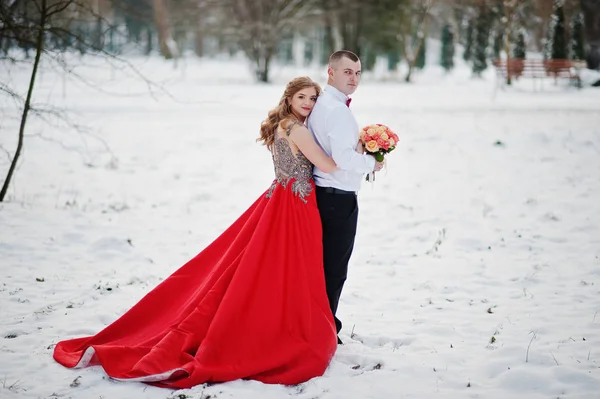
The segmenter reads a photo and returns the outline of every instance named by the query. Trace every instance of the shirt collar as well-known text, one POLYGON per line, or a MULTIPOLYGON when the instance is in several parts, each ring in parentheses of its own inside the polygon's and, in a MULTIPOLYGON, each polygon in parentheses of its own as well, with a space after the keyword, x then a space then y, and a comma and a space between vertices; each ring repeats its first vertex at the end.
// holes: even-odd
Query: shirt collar
POLYGON ((324 91, 326 91, 331 94, 337 99, 345 104, 349 97, 334 87, 330 85, 326 84, 324 88, 324 91))

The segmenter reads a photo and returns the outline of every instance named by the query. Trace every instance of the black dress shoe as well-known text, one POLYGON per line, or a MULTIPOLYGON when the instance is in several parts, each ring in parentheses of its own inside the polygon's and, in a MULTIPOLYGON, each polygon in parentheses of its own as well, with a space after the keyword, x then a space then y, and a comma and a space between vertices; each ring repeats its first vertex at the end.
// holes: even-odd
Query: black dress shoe
POLYGON ((338 335, 337 340, 337 344, 339 345, 343 345, 343 343, 341 339, 340 339, 338 335))

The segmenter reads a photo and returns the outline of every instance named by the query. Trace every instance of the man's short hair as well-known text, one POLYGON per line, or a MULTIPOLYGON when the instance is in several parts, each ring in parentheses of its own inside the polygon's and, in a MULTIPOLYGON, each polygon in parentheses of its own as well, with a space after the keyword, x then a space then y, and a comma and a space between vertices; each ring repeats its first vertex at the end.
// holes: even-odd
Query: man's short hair
POLYGON ((343 58, 347 58, 354 62, 358 62, 359 58, 356 54, 351 51, 347 50, 338 50, 331 54, 330 58, 329 59, 329 65, 331 66, 338 61, 343 58))

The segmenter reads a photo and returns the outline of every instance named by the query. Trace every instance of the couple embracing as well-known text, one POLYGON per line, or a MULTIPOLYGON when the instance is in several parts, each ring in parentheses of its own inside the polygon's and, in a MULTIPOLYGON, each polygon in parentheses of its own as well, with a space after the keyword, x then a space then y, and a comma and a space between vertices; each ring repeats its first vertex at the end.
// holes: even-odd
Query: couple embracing
POLYGON ((335 316, 346 276, 357 227, 358 207, 356 193, 365 174, 381 170, 383 163, 364 153, 359 140, 359 128, 349 107, 350 97, 360 82, 361 65, 359 58, 352 52, 343 50, 331 54, 328 70, 328 81, 322 93, 318 84, 306 77, 297 78, 288 83, 278 105, 270 111, 261 126, 259 140, 271 151, 276 177, 270 188, 253 203, 237 220, 206 248, 167 278, 118 319, 95 335, 58 342, 54 350, 54 359, 66 367, 101 366, 113 379, 145 382, 164 387, 188 388, 202 383, 249 379, 278 384, 296 384, 323 374, 341 341, 338 335, 343 323, 335 316))

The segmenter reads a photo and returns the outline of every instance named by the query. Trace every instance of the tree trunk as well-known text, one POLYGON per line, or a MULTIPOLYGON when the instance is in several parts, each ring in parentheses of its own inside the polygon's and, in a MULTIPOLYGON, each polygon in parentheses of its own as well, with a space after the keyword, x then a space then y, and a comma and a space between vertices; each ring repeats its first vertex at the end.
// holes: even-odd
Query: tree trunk
POLYGON ((93 35, 93 42, 92 46, 96 51, 100 51, 104 48, 103 42, 104 38, 103 37, 103 17, 101 16, 97 16, 96 18, 94 30, 93 35))
POLYGON ((511 46, 512 24, 513 14, 515 10, 515 1, 509 2, 504 2, 505 12, 505 19, 504 46, 504 50, 506 54, 506 65, 507 71, 506 84, 511 86, 512 80, 510 64, 511 56, 511 46))
POLYGON ((322 50, 320 56, 321 63, 325 65, 328 64, 329 56, 335 51, 336 47, 334 33, 334 21, 332 7, 329 1, 322 1, 324 23, 323 32, 322 50))
POLYGON ((204 35, 203 16, 199 15, 196 20, 195 34, 194 41, 194 49, 195 53, 198 57, 202 57, 204 54, 204 35))
POLYGON ((553 9, 553 1, 543 0, 535 0, 535 9, 536 15, 540 20, 540 22, 531 27, 532 38, 536 48, 542 53, 545 49, 546 44, 545 42, 549 36, 547 31, 550 25, 550 21, 552 17, 553 9))
POLYGON ((147 25, 145 29, 146 29, 146 38, 145 55, 150 55, 153 49, 153 31, 151 25, 147 25))
POLYGON ((417 57, 420 51, 424 41, 425 40, 424 35, 423 36, 422 34, 417 43, 416 49, 415 47, 412 51, 411 57, 407 58, 408 64, 409 69, 405 78, 405 82, 410 83, 411 81, 412 73, 415 67, 417 57))
POLYGON ((355 11, 356 21, 354 28, 353 42, 352 44, 358 57, 362 56, 361 40, 364 20, 363 22, 364 13, 359 10, 355 11))
POLYGON ((322 48, 320 56, 321 64, 326 65, 328 64, 330 55, 334 52, 335 46, 335 40, 334 36, 333 29, 331 22, 326 22, 323 33, 324 37, 322 43, 323 48, 322 48))
POLYGON ((581 8, 584 16, 584 20, 586 57, 588 68, 597 70, 600 69, 600 0, 580 0, 581 4, 581 8))
POLYGON ((46 20, 47 18, 47 0, 41 0, 40 9, 40 20, 36 43, 36 53, 26 98, 23 109, 19 131, 17 148, 8 171, 7 176, 0 191, 0 202, 4 201, 7 192, 18 161, 23 146, 24 134, 28 113, 30 109, 31 100, 41 56, 43 49, 46 20))
POLYGON ((178 55, 177 47, 173 38, 169 22, 165 0, 153 0, 155 22, 159 37, 159 44, 161 55, 167 59, 171 59, 177 57, 178 55))
POLYGON ((328 21, 326 26, 325 27, 325 41, 329 55, 333 53, 335 51, 336 47, 334 34, 333 30, 333 26, 331 21, 328 21))
POLYGON ((341 25, 342 49, 349 50, 361 57, 361 48, 360 43, 362 31, 363 17, 363 12, 359 9, 355 8, 355 6, 350 7, 340 16, 339 20, 341 25))
POLYGON ((259 55, 257 61, 256 59, 257 65, 257 72, 256 70, 257 80, 260 82, 265 83, 269 82, 269 72, 270 64, 272 57, 274 51, 267 49, 264 54, 259 55))
POLYGON ((405 78, 405 82, 409 83, 411 80, 413 70, 415 65, 416 59, 424 40, 425 40, 427 31, 426 26, 426 19, 431 8, 434 3, 428 2, 421 5, 420 11, 417 17, 417 25, 416 23, 418 39, 417 43, 416 48, 413 48, 413 51, 409 53, 406 51, 412 40, 405 38, 404 41, 404 53, 406 54, 409 68, 407 74, 405 78))

